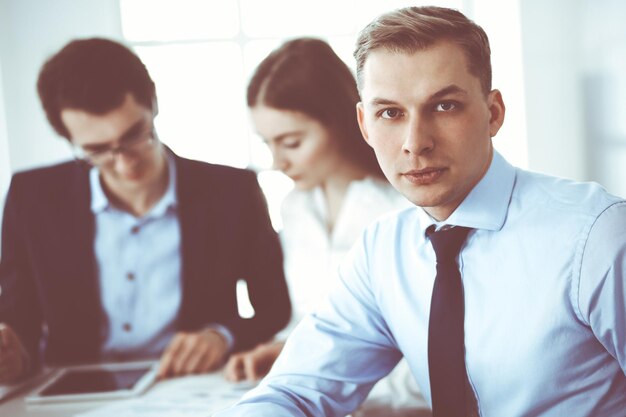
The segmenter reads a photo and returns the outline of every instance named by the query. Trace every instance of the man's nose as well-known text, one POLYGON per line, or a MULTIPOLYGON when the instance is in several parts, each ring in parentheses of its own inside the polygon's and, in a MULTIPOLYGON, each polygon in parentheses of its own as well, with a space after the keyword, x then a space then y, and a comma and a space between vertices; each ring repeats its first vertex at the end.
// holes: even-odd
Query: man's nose
POLYGON ((409 154, 418 155, 429 152, 434 148, 435 144, 433 130, 427 118, 419 115, 412 115, 409 119, 406 128, 405 137, 402 148, 403 152, 409 154))
POLYGON ((132 155, 132 153, 121 151, 118 148, 113 154, 115 168, 123 171, 133 165, 135 161, 136 157, 132 155))

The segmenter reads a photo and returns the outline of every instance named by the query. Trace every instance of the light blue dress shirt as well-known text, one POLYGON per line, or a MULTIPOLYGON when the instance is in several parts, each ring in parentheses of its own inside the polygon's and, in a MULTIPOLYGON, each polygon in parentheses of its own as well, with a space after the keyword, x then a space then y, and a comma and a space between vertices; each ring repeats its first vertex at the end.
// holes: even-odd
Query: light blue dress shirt
MULTIPOLYGON (((473 228, 459 257, 465 295, 465 344, 468 375, 482 417, 559 416, 575 417, 582 416, 607 417, 626 416, 626 202, 605 192, 599 185, 572 182, 515 169, 496 153, 488 172, 445 223, 473 228)), ((427 343, 430 303, 435 274, 435 254, 424 231, 434 222, 421 208, 412 208, 386 217, 369 227, 340 270, 341 278, 324 303, 294 330, 270 375, 237 406, 218 416, 342 416, 352 411, 363 400, 375 381, 387 374, 404 354, 426 399, 430 401, 427 343)))
POLYGON ((176 206, 176 169, 174 159, 170 155, 168 159, 169 177, 168 186, 164 195, 147 214, 139 218, 112 205, 102 189, 97 168, 91 168, 90 177, 92 199, 91 208, 95 216, 95 252, 98 270, 99 286, 105 318, 104 341, 101 354, 105 360, 135 359, 159 356, 176 331, 175 323, 180 307, 182 294, 181 281, 180 228, 176 206))

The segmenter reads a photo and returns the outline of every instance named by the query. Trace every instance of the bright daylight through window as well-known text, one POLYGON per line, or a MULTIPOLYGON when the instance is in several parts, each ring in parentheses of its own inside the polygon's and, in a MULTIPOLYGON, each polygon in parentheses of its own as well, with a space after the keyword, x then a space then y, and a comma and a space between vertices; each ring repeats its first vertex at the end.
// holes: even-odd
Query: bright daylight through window
MULTIPOLYGON (((352 51, 358 31, 378 14, 400 7, 434 3, 402 0, 384 1, 331 0, 305 1, 281 0, 230 0, 226 1, 184 0, 120 0, 121 21, 124 36, 146 64, 157 85, 159 101, 159 115, 156 122, 161 140, 182 156, 239 167, 247 167, 259 171, 259 180, 267 196, 273 222, 277 229, 281 227, 279 212, 280 201, 292 186, 291 181, 278 172, 270 171, 271 155, 259 137, 251 130, 245 102, 245 89, 251 73, 262 59, 285 39, 300 36, 314 36, 326 39, 349 66, 354 69, 352 51)), ((478 4, 478 1, 437 1, 437 5, 457 8, 471 15, 468 4, 478 4)), ((518 156, 511 161, 525 167, 525 140, 520 140, 517 148, 504 153, 518 156)), ((514 93, 521 90, 521 80, 512 80, 511 85, 518 85, 514 93)))

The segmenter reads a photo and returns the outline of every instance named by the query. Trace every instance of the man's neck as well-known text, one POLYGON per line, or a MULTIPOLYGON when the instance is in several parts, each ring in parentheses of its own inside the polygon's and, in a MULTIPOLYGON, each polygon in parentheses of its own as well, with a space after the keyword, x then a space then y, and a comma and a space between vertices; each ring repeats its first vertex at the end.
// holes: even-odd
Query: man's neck
POLYGON ((125 186, 118 184, 114 187, 108 186, 106 178, 101 177, 101 183, 104 191, 111 204, 118 208, 131 214, 136 217, 141 217, 147 214, 157 203, 164 195, 169 185, 169 169, 167 159, 165 155, 154 176, 144 183, 133 186, 125 186))

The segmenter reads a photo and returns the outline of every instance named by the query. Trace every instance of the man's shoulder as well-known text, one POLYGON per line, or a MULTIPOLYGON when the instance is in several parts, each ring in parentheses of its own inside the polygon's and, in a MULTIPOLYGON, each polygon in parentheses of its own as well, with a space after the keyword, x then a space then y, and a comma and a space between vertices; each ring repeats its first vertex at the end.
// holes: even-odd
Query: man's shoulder
POLYGON ((585 214, 596 216, 610 206, 624 200, 624 199, 611 194, 599 184, 594 182, 581 182, 563 178, 546 175, 528 171, 518 170, 516 187, 513 193, 513 199, 525 204, 530 205, 542 210, 552 210, 556 212, 577 214, 585 214))
POLYGON ((12 188, 18 187, 19 188, 26 187, 30 189, 34 187, 35 189, 42 188, 53 187, 57 185, 67 185, 67 182, 77 178, 87 178, 89 167, 78 161, 71 160, 54 164, 52 165, 19 171, 13 174, 12 183, 12 188))
POLYGON ((182 176, 188 176, 193 178, 212 179, 229 182, 232 181, 249 181, 253 178, 255 178, 255 173, 251 170, 218 164, 195 160, 182 157, 176 156, 177 165, 182 176))
POLYGON ((384 236, 397 237, 399 233, 411 232, 420 229, 419 224, 421 220, 418 211, 420 208, 413 205, 402 209, 390 211, 380 216, 366 228, 366 235, 373 238, 378 239, 384 236))
POLYGON ((246 207, 250 205, 250 199, 256 199, 261 191, 254 172, 249 170, 176 157, 176 178, 178 194, 181 202, 193 201, 197 203, 201 201, 209 202, 215 207, 222 207, 225 211, 236 207, 246 207))

